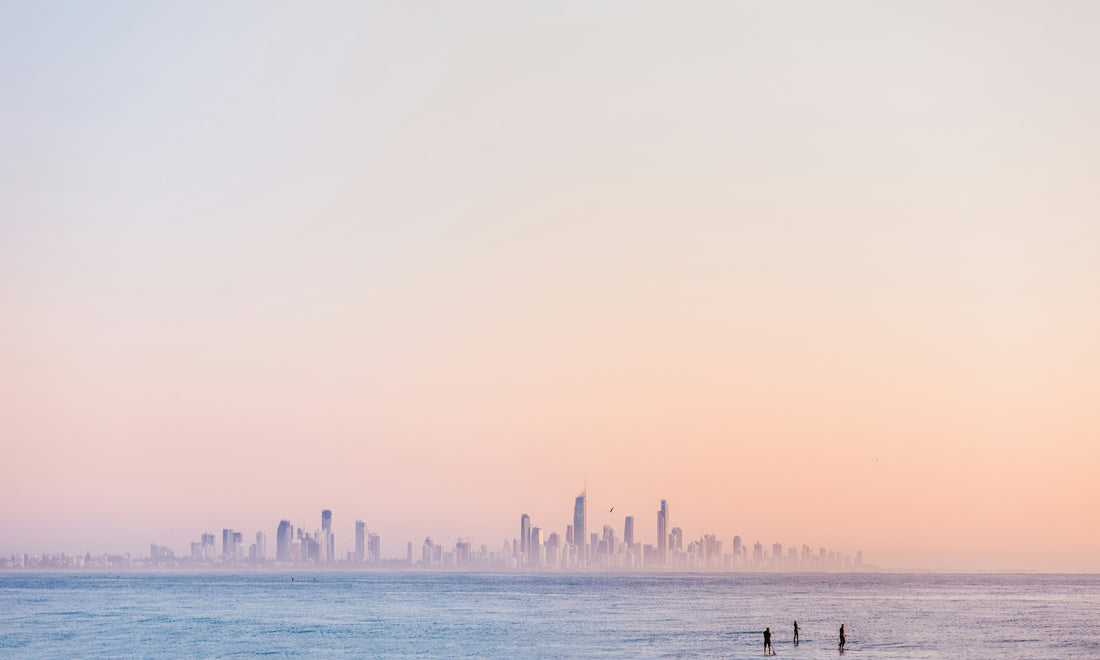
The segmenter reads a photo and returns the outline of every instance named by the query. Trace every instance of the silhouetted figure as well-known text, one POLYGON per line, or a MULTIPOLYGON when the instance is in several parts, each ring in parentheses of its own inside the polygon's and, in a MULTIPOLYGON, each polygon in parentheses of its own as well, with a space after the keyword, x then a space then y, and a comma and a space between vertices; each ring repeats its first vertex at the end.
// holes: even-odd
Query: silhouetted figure
POLYGON ((794 630, 793 635, 793 643, 798 646, 799 642, 799 626, 797 620, 795 620, 793 626, 794 630))
POLYGON ((846 625, 842 624, 839 631, 839 649, 842 650, 845 648, 846 637, 845 632, 845 626, 846 625))
POLYGON ((770 650, 774 656, 774 651, 772 647, 770 627, 767 627, 763 634, 764 636, 764 652, 766 656, 770 650))

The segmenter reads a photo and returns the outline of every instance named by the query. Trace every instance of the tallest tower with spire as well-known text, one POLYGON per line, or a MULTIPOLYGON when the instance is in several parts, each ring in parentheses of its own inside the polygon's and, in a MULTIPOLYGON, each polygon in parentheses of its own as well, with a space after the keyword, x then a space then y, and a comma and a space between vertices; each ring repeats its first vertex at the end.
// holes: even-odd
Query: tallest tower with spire
POLYGON ((573 525, 574 527, 574 537, 578 552, 577 559, 580 566, 587 566, 587 524, 586 489, 579 495, 577 496, 575 501, 573 525))

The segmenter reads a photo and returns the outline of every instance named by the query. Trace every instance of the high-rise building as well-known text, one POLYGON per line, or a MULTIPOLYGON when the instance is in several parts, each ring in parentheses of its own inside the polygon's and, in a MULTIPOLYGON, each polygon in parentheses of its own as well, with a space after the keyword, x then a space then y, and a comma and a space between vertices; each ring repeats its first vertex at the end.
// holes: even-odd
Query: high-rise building
POLYGON ((332 532, 332 514, 331 510, 322 510, 321 514, 322 526, 321 531, 317 540, 320 546, 324 550, 319 561, 325 563, 334 563, 335 559, 335 550, 334 535, 332 532))
POLYGON ((294 528, 288 520, 283 520, 278 524, 276 540, 277 544, 276 553, 276 560, 282 562, 287 562, 292 561, 292 544, 294 540, 294 528))
POLYGON ((257 531, 256 536, 256 540, 255 547, 256 545, 255 561, 262 563, 266 561, 266 535, 261 531, 257 531))
POLYGON ((223 528, 222 535, 222 554, 223 560, 232 560, 239 559, 242 549, 243 534, 228 528, 223 528))
POLYGON ((301 552, 303 560, 307 562, 320 563, 321 557, 321 550, 319 542, 314 538, 310 534, 306 533, 301 542, 302 549, 301 552))
POLYGON ((355 523, 355 542, 354 561, 361 564, 365 561, 367 550, 367 532, 365 522, 358 519, 355 523))
POLYGON ((464 538, 459 538, 455 545, 454 556, 454 565, 460 567, 466 565, 471 561, 471 542, 463 539, 464 538))
POLYGON ((543 541, 543 533, 540 527, 532 527, 530 533, 530 539, 528 545, 528 557, 527 562, 529 566, 536 567, 541 566, 541 557, 543 541))
POLYGON ((521 515, 520 532, 519 541, 520 539, 520 557, 517 558, 520 562, 530 560, 528 559, 531 530, 531 521, 529 515, 525 513, 521 515))
POLYGON ((367 559, 372 563, 378 563, 380 560, 380 535, 373 533, 368 533, 367 559))
POLYGON ((669 508, 666 500, 661 500, 660 508, 657 515, 657 536, 658 560, 661 566, 666 566, 668 562, 669 530, 669 508))
POLYGON ((582 566, 586 565, 588 556, 586 540, 587 519, 586 510, 586 489, 577 497, 575 501, 573 525, 574 538, 578 549, 577 556, 578 563, 582 566))
POLYGON ((613 565, 613 559, 617 553, 618 540, 611 525, 604 525, 602 531, 602 535, 598 543, 600 560, 604 566, 608 566, 613 565))
POLYGON ((545 549, 545 562, 546 566, 553 568, 557 567, 559 560, 559 555, 561 544, 561 538, 557 532, 552 532, 546 540, 545 549))
POLYGON ((626 516, 624 523, 624 541, 628 548, 633 548, 634 542, 634 520, 632 516, 626 516))
POLYGON ((216 552, 215 548, 216 540, 216 536, 212 533, 203 533, 201 539, 201 544, 203 560, 209 562, 215 559, 216 552))

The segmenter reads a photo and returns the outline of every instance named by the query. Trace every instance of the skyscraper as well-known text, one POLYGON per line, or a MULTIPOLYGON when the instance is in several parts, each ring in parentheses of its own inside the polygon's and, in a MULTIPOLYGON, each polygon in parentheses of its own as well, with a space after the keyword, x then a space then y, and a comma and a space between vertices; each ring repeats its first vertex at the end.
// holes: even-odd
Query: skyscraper
POLYGON ((669 528, 669 508, 666 500, 661 500, 660 508, 657 517, 657 537, 658 559, 661 566, 665 566, 668 564, 669 528))
POLYGON ((255 558, 257 562, 262 562, 266 561, 266 535, 261 531, 257 531, 256 536, 256 556, 255 558))
POLYGON ((215 550, 216 538, 213 533, 204 533, 201 538, 201 552, 204 561, 213 561, 215 558, 215 550))
POLYGON ((367 560, 373 563, 378 563, 380 560, 380 535, 373 533, 368 533, 367 560))
POLYGON ((367 549, 367 532, 365 522, 358 519, 355 523, 355 544, 354 561, 362 564, 365 560, 367 549))
POLYGON ((575 500, 573 529, 574 533, 575 542, 578 548, 577 557, 579 565, 583 566, 587 564, 586 525, 586 489, 575 500))
POLYGON ((521 515, 520 536, 520 555, 517 559, 522 562, 527 558, 529 551, 531 528, 531 521, 529 516, 525 513, 521 515))
POLYGON ((323 563, 334 563, 335 559, 334 536, 332 532, 332 514, 331 510, 322 510, 321 514, 322 520, 322 527, 320 537, 318 541, 324 553, 318 560, 323 563))
POLYGON ((632 516, 626 516, 624 523, 624 541, 628 548, 633 548, 634 542, 634 520, 632 516))
POLYGON ((530 531, 530 540, 528 544, 528 557, 527 564, 532 567, 537 567, 541 566, 541 558, 543 539, 543 533, 541 529, 537 527, 532 527, 530 531))
POLYGON ((237 555, 235 540, 235 532, 231 529, 227 528, 223 528, 222 535, 222 556, 224 560, 235 559, 237 555))
POLYGON ((288 562, 292 560, 293 527, 288 520, 283 520, 278 524, 276 539, 277 545, 276 556, 276 560, 282 562, 288 562))

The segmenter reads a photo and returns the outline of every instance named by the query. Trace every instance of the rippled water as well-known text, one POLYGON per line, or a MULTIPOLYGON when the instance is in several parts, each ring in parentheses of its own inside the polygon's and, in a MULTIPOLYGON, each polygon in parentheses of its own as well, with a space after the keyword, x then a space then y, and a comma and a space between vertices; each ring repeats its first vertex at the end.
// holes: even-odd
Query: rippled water
POLYGON ((451 573, 53 574, 12 573, 0 575, 0 654, 9 657, 205 657, 279 655, 382 657, 745 657, 762 656, 762 629, 771 626, 777 658, 837 658, 837 628, 847 623, 849 655, 859 658, 1100 658, 1100 576, 805 574, 556 575, 451 573), (791 644, 792 620, 800 621, 803 644, 791 644))

